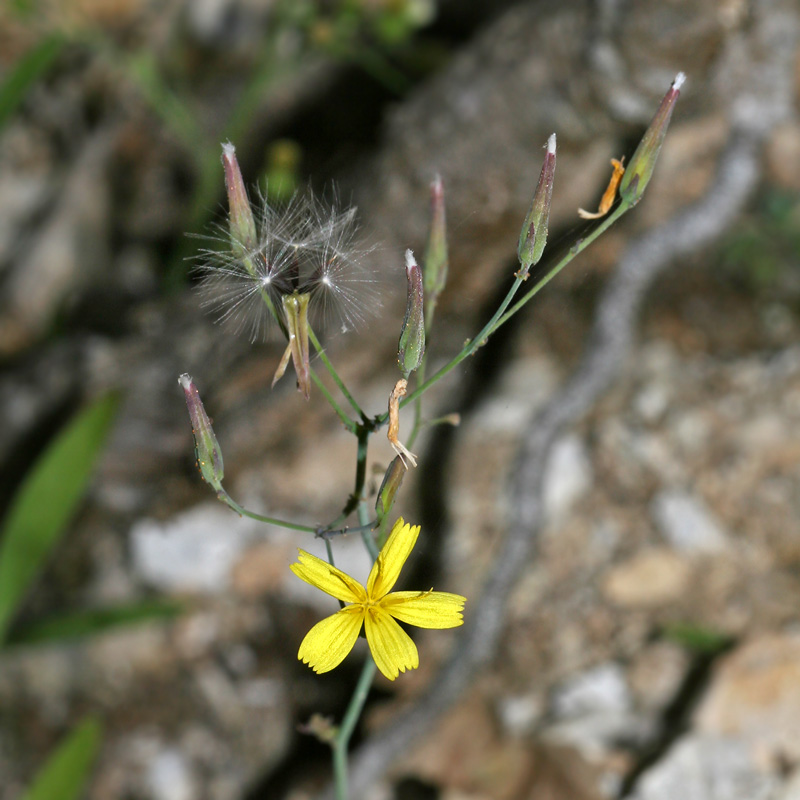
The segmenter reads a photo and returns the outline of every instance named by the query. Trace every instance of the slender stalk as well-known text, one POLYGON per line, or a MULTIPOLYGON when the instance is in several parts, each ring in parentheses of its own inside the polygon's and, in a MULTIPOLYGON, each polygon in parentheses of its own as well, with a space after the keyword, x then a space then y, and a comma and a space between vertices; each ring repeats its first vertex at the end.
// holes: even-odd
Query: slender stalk
MULTIPOLYGON (((412 430, 407 440, 407 448, 412 449, 418 435, 424 426, 422 415, 422 396, 420 395, 414 399, 414 421, 412 430)), ((420 365, 416 372, 416 385, 424 384, 427 364, 427 355, 424 356, 420 365)))
POLYGON ((293 530, 310 533, 317 533, 317 528, 312 527, 290 522, 258 514, 248 510, 241 506, 225 492, 223 491, 217 495, 221 501, 225 503, 238 514, 254 519, 258 521, 293 530))
POLYGON ((311 342, 324 365, 336 384, 355 412, 360 418, 364 419, 365 415, 361 408, 347 388, 328 358, 317 337, 310 325, 308 328, 308 335, 311 342))
POLYGON ((623 203, 589 235, 575 243, 568 252, 547 274, 537 281, 527 293, 504 314, 499 317, 488 333, 490 335, 515 314, 569 263, 609 228, 625 213, 633 206, 623 203))
MULTIPOLYGON (((484 344, 487 337, 494 329, 498 321, 510 304, 523 282, 522 278, 516 277, 506 296, 492 317, 475 338, 469 341, 458 355, 440 369, 430 378, 423 382, 401 402, 399 406, 404 407, 418 398, 429 388, 484 344)), ((376 417, 376 425, 383 425, 388 418, 388 412, 376 417)))
POLYGON ((344 411, 338 404, 320 378, 312 369, 310 373, 312 379, 317 387, 321 392, 331 406, 346 428, 350 433, 357 434, 358 426, 344 411))
POLYGON ((362 528, 361 536, 365 546, 374 562, 377 558, 379 551, 370 527, 368 528, 370 517, 369 509, 364 498, 364 487, 366 476, 366 462, 369 431, 364 430, 364 434, 359 440, 359 466, 357 482, 358 512, 359 523, 362 528))
MULTIPOLYGON (((509 306, 522 282, 521 278, 517 277, 503 302, 481 332, 464 347, 461 352, 429 378, 418 385, 416 389, 400 402, 401 408, 417 400, 421 395, 479 348, 487 338, 516 313, 569 263, 615 223, 621 216, 633 207, 624 202, 589 235, 572 246, 567 254, 519 300, 509 310, 509 306)), ((389 416, 387 412, 375 418, 376 425, 384 425, 389 416)))
POLYGON ((348 788, 348 750, 349 742, 367 698, 376 670, 376 664, 370 655, 365 663, 333 746, 333 763, 336 800, 350 800, 348 788))

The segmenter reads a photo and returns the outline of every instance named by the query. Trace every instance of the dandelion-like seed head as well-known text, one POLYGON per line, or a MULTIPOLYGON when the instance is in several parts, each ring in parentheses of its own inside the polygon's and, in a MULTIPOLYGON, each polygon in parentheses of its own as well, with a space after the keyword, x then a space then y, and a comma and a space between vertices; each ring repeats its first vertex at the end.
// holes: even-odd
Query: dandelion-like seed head
POLYGON ((258 209, 255 214, 258 241, 249 247, 233 239, 228 229, 219 226, 212 238, 215 245, 222 242, 224 250, 211 247, 201 249, 199 271, 202 305, 212 310, 219 322, 228 323, 238 332, 245 332, 252 341, 266 337, 271 327, 271 307, 281 314, 283 297, 292 293, 309 294, 309 313, 312 327, 357 330, 380 306, 380 291, 376 273, 367 266, 368 257, 375 249, 360 240, 356 208, 339 209, 336 201, 328 202, 309 191, 296 194, 281 207, 271 206, 263 194, 259 194, 258 209))

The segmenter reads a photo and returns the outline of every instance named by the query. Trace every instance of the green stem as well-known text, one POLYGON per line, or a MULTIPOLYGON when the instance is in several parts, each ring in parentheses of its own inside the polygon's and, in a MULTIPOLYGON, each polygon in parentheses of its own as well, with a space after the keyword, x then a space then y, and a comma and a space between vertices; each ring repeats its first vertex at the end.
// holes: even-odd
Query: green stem
MULTIPOLYGON (((414 402, 431 386, 437 382, 485 343, 486 339, 494 329, 498 321, 508 307, 523 282, 522 278, 516 276, 506 296, 492 317, 475 338, 469 341, 458 355, 440 369, 430 378, 419 384, 415 390, 400 403, 400 407, 404 407, 409 403, 414 402)), ((388 418, 388 411, 376 417, 375 421, 378 426, 384 424, 388 418)))
MULTIPOLYGON (((422 415, 422 396, 418 395, 414 401, 414 421, 412 430, 407 440, 407 448, 412 449, 418 435, 424 426, 422 415)), ((424 384, 425 379, 427 360, 427 354, 423 359, 416 373, 416 385, 424 384)))
POLYGON ((346 428, 350 433, 357 434, 358 426, 344 411, 338 404, 317 374, 312 369, 310 373, 312 379, 317 387, 331 406, 346 428))
POLYGON ((340 390, 355 412, 362 420, 366 418, 361 408, 347 388, 330 361, 311 327, 309 325, 308 330, 309 339, 327 370, 340 390))
POLYGON ((311 527, 257 514, 244 508, 240 505, 223 490, 218 493, 218 498, 238 514, 254 519, 258 521, 293 530, 310 533, 317 533, 317 528, 311 527))
POLYGON ((348 746, 351 737, 361 713, 376 671, 376 664, 370 655, 365 663, 333 746, 333 762, 336 800, 350 800, 348 788, 348 746))
POLYGON ((370 517, 369 509, 364 496, 364 487, 366 479, 367 448, 370 431, 363 428, 359 437, 358 464, 355 497, 359 498, 357 511, 359 522, 362 527, 361 535, 365 546, 374 562, 378 557, 379 551, 375 542, 372 530, 368 528, 370 517))
MULTIPOLYGON (((633 206, 624 202, 589 235, 572 246, 567 254, 516 303, 506 311, 523 280, 517 276, 502 304, 477 336, 464 347, 462 351, 427 380, 419 384, 417 388, 400 402, 401 408, 417 400, 427 390, 473 353, 485 342, 486 338, 492 334, 515 314, 569 263, 615 223, 615 222, 633 206)), ((388 418, 388 412, 375 418, 376 427, 385 424, 388 418)))
POLYGON ((499 317, 492 328, 488 332, 489 336, 493 333, 517 312, 568 264, 578 255, 614 224, 621 216, 633 207, 623 202, 618 207, 608 218, 589 235, 575 243, 568 252, 547 274, 537 281, 533 287, 516 303, 504 314, 499 317))

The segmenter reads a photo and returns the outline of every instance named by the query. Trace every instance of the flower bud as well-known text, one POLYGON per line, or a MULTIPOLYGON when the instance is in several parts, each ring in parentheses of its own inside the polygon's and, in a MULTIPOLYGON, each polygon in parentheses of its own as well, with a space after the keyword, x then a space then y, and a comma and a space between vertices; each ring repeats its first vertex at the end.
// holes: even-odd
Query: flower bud
POLYGON ((681 87, 685 80, 685 73, 679 72, 663 99, 659 108, 645 133, 628 165, 619 187, 619 194, 623 201, 630 205, 635 205, 640 200, 651 177, 667 130, 674 106, 679 96, 681 87))
POLYGON ((540 260, 546 244, 556 161, 556 136, 554 132, 549 138, 546 145, 546 154, 535 193, 520 234, 518 249, 518 256, 521 268, 517 276, 526 280, 529 268, 540 260))
POLYGON ((390 513, 394 503, 396 495, 401 485, 407 470, 406 466, 402 459, 399 455, 394 458, 386 472, 379 490, 377 496, 375 508, 378 522, 379 523, 390 513))
POLYGON ((422 360, 425 349, 424 303, 422 271, 415 261, 412 251, 408 249, 405 254, 407 278, 407 305, 398 347, 398 363, 403 375, 407 378, 410 373, 418 368, 422 360))
POLYGON ((440 175, 437 175, 431 185, 431 197, 432 213, 431 226, 423 260, 424 268, 424 288, 429 310, 428 316, 431 317, 439 295, 443 290, 446 284, 448 269, 448 255, 446 233, 446 224, 443 183, 440 175))
POLYGON ((221 450, 213 430, 210 419, 206 413, 197 388, 188 374, 182 374, 179 378, 179 382, 184 391, 191 422, 195 446, 195 453, 198 467, 204 480, 218 493, 222 492, 222 480, 224 476, 223 460, 221 450))
POLYGON ((222 144, 222 156, 229 207, 229 226, 235 256, 244 256, 257 246, 257 233, 255 221, 235 153, 235 146, 228 142, 222 144))

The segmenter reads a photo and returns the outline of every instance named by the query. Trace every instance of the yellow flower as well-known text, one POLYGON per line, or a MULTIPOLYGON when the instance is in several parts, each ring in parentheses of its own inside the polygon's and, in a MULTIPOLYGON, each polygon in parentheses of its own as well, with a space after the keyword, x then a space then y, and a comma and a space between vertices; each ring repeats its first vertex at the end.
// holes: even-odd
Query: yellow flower
POLYGON ((420 527, 407 525, 401 517, 396 522, 369 575, 366 588, 347 574, 303 550, 299 550, 299 563, 291 564, 291 569, 298 577, 328 594, 348 604, 338 612, 316 624, 307 634, 300 647, 297 657, 318 673, 327 672, 339 665, 353 647, 363 624, 370 649, 377 666, 389 680, 394 680, 400 672, 419 667, 417 647, 396 620, 424 628, 439 629, 458 627, 463 623, 462 612, 466 597, 443 592, 421 591, 390 592, 418 538, 420 527))

